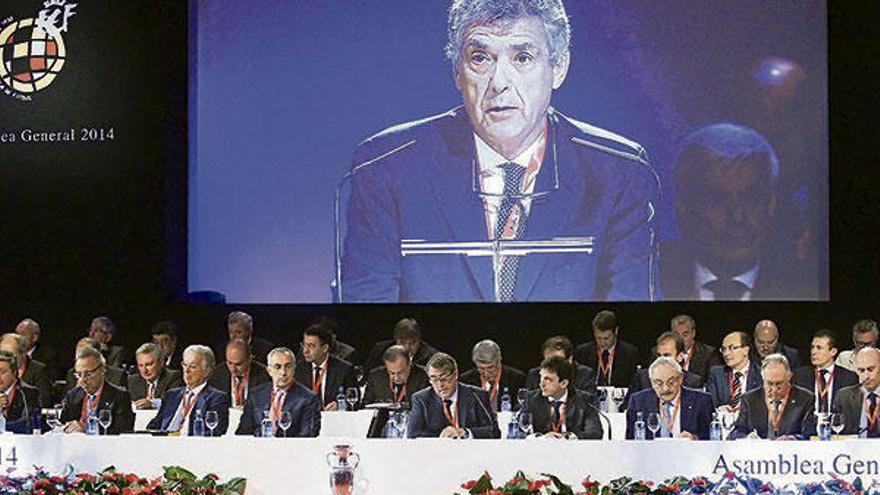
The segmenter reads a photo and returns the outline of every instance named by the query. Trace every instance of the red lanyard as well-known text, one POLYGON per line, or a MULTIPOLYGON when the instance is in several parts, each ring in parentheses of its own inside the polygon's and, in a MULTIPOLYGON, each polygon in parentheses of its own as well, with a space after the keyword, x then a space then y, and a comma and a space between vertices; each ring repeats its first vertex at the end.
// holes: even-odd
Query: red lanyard
POLYGON ((778 431, 779 427, 789 396, 791 390, 790 385, 784 396, 780 405, 778 412, 774 414, 770 401, 765 397, 765 402, 768 412, 769 419, 774 431, 778 431))
POLYGON ((814 368, 814 374, 816 382, 816 389, 818 402, 821 404, 825 397, 828 393, 830 386, 834 376, 834 372, 836 368, 830 372, 828 378, 827 382, 823 381, 820 376, 818 368, 814 368))
POLYGON ((564 403, 560 406, 559 413, 558 421, 554 423, 552 416, 552 411, 553 409, 552 405, 550 406, 551 416, 551 428, 553 432, 558 433, 560 432, 564 423, 565 419, 566 403, 564 403))
POLYGON ((9 408, 14 398, 16 390, 16 384, 15 383, 10 387, 10 391, 6 394, 6 403, 2 411, 3 416, 7 418, 9 408))
POLYGON ((242 405, 244 401, 244 397, 245 387, 247 383, 249 375, 249 369, 239 381, 238 385, 232 387, 234 402, 234 406, 242 405))
POLYGON ((667 429, 671 435, 673 434, 674 426, 677 417, 679 412, 681 401, 681 393, 677 396, 675 407, 671 417, 668 416, 665 407, 663 407, 663 401, 658 399, 660 413, 663 420, 667 427, 667 429))
POLYGON ((93 412, 97 406, 100 401, 101 396, 103 391, 103 383, 97 394, 94 394, 94 398, 90 400, 89 395, 83 388, 84 395, 80 421, 84 423, 88 417, 89 413, 93 412))
POLYGON ((283 390, 277 395, 278 400, 276 402, 276 392, 274 386, 270 394, 270 416, 274 424, 280 417, 280 412, 283 402, 286 398, 287 390, 283 390))
POLYGON ((182 431, 187 422, 188 415, 196 402, 201 392, 196 394, 187 402, 185 399, 185 394, 181 401, 181 406, 184 410, 183 415, 180 426, 180 431, 182 431))
POLYGON ((444 400, 442 404, 443 406, 443 411, 446 418, 450 426, 457 428, 458 426, 458 409, 456 403, 455 411, 452 412, 451 413, 444 400))
POLYGON ((608 360, 606 364, 602 358, 602 350, 601 352, 597 345, 597 359, 599 374, 600 377, 607 377, 611 370, 612 365, 616 349, 616 343, 610 350, 608 360))
POLYGON ((867 393, 864 399, 863 398, 865 414, 867 422, 868 431, 872 431, 875 427, 877 422, 878 416, 878 412, 880 412, 880 406, 877 405, 879 401, 875 398, 875 404, 873 412, 869 409, 868 398, 867 393))
POLYGON ((324 364, 321 368, 317 381, 314 376, 314 367, 312 370, 312 378, 311 389, 314 394, 319 395, 319 392, 326 373, 329 362, 329 360, 325 360, 324 364))
MULTIPOLYGON (((494 404, 495 398, 498 392, 501 375, 502 370, 503 369, 499 368, 498 373, 495 379, 491 384, 489 391, 489 400, 490 404, 494 404)), ((487 382, 483 381, 481 377, 482 387, 485 391, 487 382)))
POLYGON ((687 352, 683 368, 686 370, 689 370, 689 364, 692 358, 694 350, 695 345, 693 343, 687 352))
MULTIPOLYGON (((398 403, 402 402, 406 394, 406 383, 402 384, 400 392, 394 398, 394 403, 398 403)), ((389 375, 389 387, 394 395, 394 383, 391 377, 389 375)))

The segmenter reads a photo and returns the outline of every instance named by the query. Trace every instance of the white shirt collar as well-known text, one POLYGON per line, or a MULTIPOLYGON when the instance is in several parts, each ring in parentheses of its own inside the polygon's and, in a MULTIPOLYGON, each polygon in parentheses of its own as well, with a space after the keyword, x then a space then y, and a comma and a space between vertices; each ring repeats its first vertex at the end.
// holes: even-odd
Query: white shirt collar
MULTIPOLYGON (((699 262, 695 262, 695 273, 694 277, 696 289, 700 295, 700 300, 709 300, 709 298, 714 298, 714 294, 709 290, 704 288, 705 284, 719 279, 719 277, 707 267, 699 262)), ((747 289, 741 300, 748 300, 752 291, 754 290, 755 283, 760 271, 760 264, 755 264, 753 267, 731 278, 731 279, 739 282, 745 285, 747 289)))
POLYGON ((200 385, 191 390, 194 392, 194 395, 198 395, 207 385, 207 380, 200 385))
POLYGON ((547 397, 549 403, 550 402, 551 403, 555 401, 560 402, 564 404, 567 403, 568 395, 568 391, 566 388, 566 390, 563 394, 559 399, 555 399, 551 397, 547 397))

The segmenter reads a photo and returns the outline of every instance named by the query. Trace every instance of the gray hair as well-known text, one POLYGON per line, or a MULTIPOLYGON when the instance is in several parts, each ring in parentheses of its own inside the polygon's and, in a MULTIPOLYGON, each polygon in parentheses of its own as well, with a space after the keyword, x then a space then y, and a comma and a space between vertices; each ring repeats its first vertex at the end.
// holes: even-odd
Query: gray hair
POLYGON ((761 365, 762 376, 767 367, 774 364, 778 364, 783 366, 787 373, 791 371, 789 363, 787 359, 784 355, 777 353, 773 353, 775 354, 770 354, 763 358, 761 365))
POLYGON ((666 356, 662 356, 655 359, 649 367, 648 371, 650 380, 654 378, 656 369, 662 366, 667 366, 671 367, 675 370, 677 374, 682 375, 682 369, 680 365, 674 358, 666 356))
POLYGON ((289 356, 294 364, 296 364, 296 357, 293 351, 286 347, 276 347, 269 352, 266 359, 268 364, 269 359, 276 354, 285 354, 289 356))
POLYGON ((234 311, 229 314, 227 318, 227 325, 236 324, 236 323, 241 324, 247 329, 253 331, 253 319, 251 315, 242 311, 234 311))
POLYGON ((448 33, 448 41, 445 49, 446 55, 456 68, 461 66, 461 50, 466 30, 476 24, 491 25, 512 22, 518 19, 528 17, 538 17, 542 21, 550 50, 550 61, 555 67, 568 53, 571 40, 571 30, 567 14, 561 0, 454 0, 449 10, 447 29, 448 33))
POLYGON ((27 340, 22 336, 16 333, 7 333, 0 336, 0 340, 5 339, 11 339, 15 341, 17 349, 16 350, 17 357, 21 358, 27 351, 27 340))
POLYGON ((104 328, 109 334, 115 335, 116 331, 116 327, 113 321, 109 317, 105 316, 100 316, 93 318, 92 323, 100 326, 104 328))
POLYGON ((502 356, 500 346, 492 340, 487 339, 477 343, 473 348, 472 353, 472 359, 474 362, 493 363, 502 361, 502 356))
POLYGON ((92 358, 99 362, 101 366, 106 366, 106 360, 102 353, 96 349, 92 347, 83 347, 76 355, 76 360, 78 361, 84 359, 92 358))
POLYGON ((138 347, 135 353, 137 355, 148 354, 152 354, 158 360, 162 363, 161 354, 161 350, 158 345, 151 342, 146 343, 138 347))
POLYGON ((41 328, 38 322, 30 318, 25 318, 18 324, 23 325, 31 328, 37 333, 41 333, 41 328))
POLYGON ((183 353, 184 357, 188 353, 195 353, 200 354, 203 358, 203 369, 209 369, 215 367, 215 359, 213 351, 209 347, 202 345, 195 344, 188 346, 183 353))
POLYGON ((383 354, 383 362, 395 362, 402 358, 406 359, 407 361, 411 361, 411 357, 405 347, 401 345, 392 345, 385 350, 383 354))
POLYGON ((694 330, 696 329, 696 324, 694 319, 689 315, 685 314, 681 314, 672 318, 670 325, 670 329, 673 330, 679 325, 686 325, 689 329, 694 330))

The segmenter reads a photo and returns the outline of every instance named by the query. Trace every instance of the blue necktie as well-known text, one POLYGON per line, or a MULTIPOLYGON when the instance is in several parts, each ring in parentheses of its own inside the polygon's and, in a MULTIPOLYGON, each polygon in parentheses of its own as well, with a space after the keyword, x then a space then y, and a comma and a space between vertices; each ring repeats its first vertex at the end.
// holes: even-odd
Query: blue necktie
POLYGON ((659 436, 664 437, 671 438, 672 436, 667 425, 666 420, 675 421, 671 416, 671 403, 668 401, 663 402, 663 407, 665 411, 665 416, 661 415, 660 428, 660 432, 659 436))
MULTIPOLYGON (((515 208, 519 211, 520 217, 515 227, 516 229, 512 237, 508 235, 507 239, 519 239, 523 234, 525 227, 524 209, 520 199, 510 196, 519 196, 521 192, 521 186, 526 167, 510 162, 499 166, 504 170, 504 185, 503 198, 500 205, 495 230, 495 239, 502 239, 505 228, 515 208)), ((503 260, 498 279, 499 287, 499 298, 501 302, 509 302, 513 300, 516 282, 516 277, 519 260, 519 256, 506 256, 503 260)))

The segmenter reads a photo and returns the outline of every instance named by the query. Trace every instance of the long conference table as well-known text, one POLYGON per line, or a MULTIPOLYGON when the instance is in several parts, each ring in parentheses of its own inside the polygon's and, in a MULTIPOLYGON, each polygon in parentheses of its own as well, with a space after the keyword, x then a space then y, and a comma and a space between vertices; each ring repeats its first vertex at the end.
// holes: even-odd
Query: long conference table
POLYGON ((225 480, 239 475, 248 478, 248 495, 300 493, 312 495, 329 494, 329 469, 326 458, 335 445, 348 444, 361 458, 356 474, 361 494, 452 494, 463 483, 488 470, 496 481, 507 481, 518 469, 532 475, 544 472, 553 473, 576 487, 585 476, 604 482, 623 476, 660 481, 676 475, 720 478, 728 469, 778 484, 827 480, 833 473, 849 480, 859 475, 869 484, 876 479, 880 483, 878 445, 870 440, 849 439, 824 442, 779 442, 756 440, 690 442, 682 440, 632 441, 615 440, 559 441, 539 438, 520 440, 365 439, 370 411, 324 413, 322 436, 308 439, 259 438, 238 436, 208 437, 156 437, 140 434, 113 436, 50 433, 39 436, 0 435, 0 467, 25 470, 36 464, 58 473, 69 467, 78 472, 96 472, 112 464, 120 470, 146 476, 160 475, 163 466, 180 465, 200 475, 215 471, 225 480), (7 459, 11 448, 15 448, 16 466, 10 466, 7 459))

